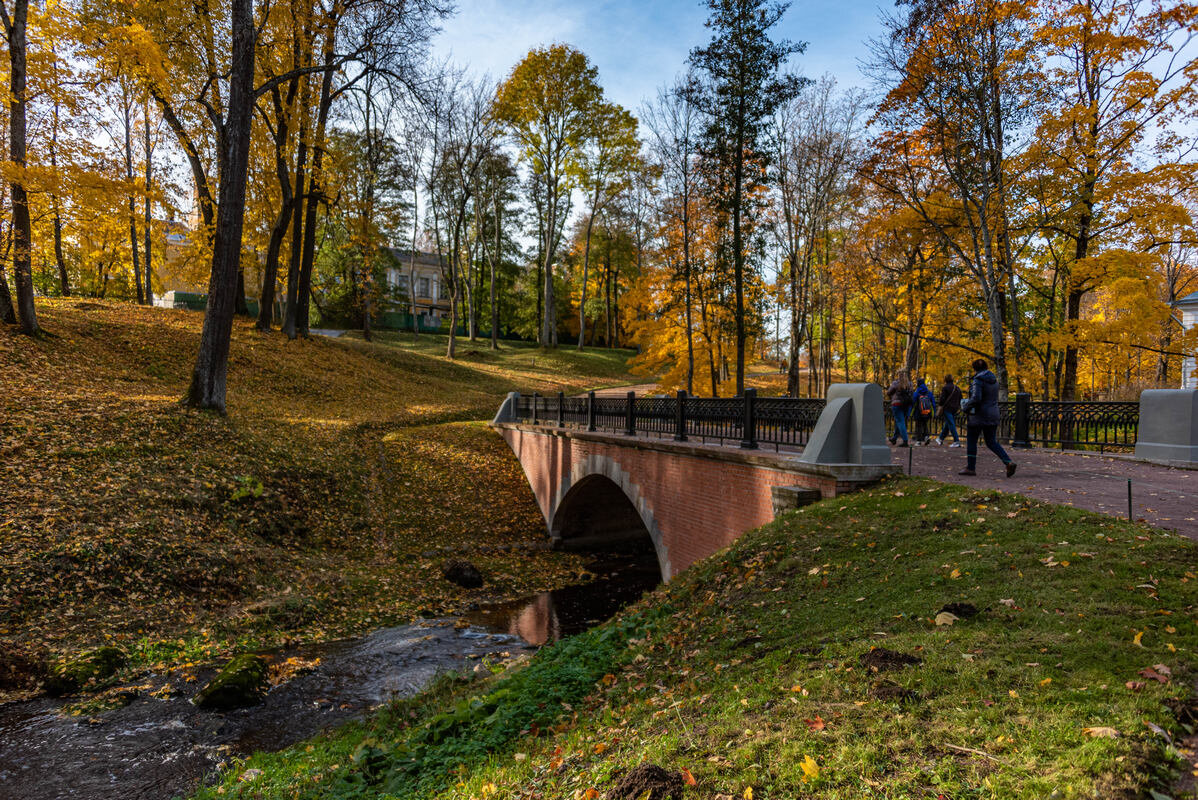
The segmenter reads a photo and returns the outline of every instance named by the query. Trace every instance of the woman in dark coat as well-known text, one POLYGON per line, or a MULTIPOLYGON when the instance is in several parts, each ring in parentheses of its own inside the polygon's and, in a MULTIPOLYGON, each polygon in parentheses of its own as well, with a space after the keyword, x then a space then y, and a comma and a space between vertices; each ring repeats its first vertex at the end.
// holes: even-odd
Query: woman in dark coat
POLYGON ((985 360, 980 358, 971 363, 975 373, 971 382, 969 396, 962 405, 968 416, 967 441, 967 467, 959 474, 969 476, 976 475, 977 445, 979 436, 984 437, 987 447, 999 457, 1005 466, 1008 478, 1016 472, 1016 466, 997 440, 997 429, 1000 421, 999 396, 997 377, 989 370, 985 360))

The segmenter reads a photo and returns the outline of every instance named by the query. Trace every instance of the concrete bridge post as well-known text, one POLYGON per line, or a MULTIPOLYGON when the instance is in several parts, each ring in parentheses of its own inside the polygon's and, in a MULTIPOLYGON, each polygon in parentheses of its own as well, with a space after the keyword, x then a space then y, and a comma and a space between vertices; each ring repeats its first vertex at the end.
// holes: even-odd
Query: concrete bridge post
POLYGON ((818 420, 800 460, 812 464, 890 465, 891 454, 885 440, 882 391, 879 385, 871 383, 854 384, 833 384, 828 390, 827 403, 818 420))
POLYGON ((1182 390, 1147 390, 1141 393, 1139 421, 1135 454, 1137 458, 1160 463, 1180 463, 1188 466, 1198 464, 1198 389, 1182 390))

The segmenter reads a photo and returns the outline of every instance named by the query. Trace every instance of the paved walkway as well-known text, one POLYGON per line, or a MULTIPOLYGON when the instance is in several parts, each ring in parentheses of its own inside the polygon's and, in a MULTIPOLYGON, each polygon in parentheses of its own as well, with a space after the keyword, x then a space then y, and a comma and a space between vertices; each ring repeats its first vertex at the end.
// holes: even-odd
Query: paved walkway
POLYGON ((1198 540, 1198 470, 1177 469, 1140 462, 1125 457, 1084 454, 1041 448, 1008 451, 1019 466, 1015 476, 1007 479, 999 460, 980 443, 976 478, 956 474, 965 467, 965 450, 963 441, 961 449, 945 446, 892 448, 892 463, 906 470, 910 453, 913 474, 960 485, 1016 492, 1045 501, 1086 509, 1118 517, 1127 518, 1127 480, 1132 481, 1133 509, 1136 518, 1158 527, 1175 530, 1198 540))

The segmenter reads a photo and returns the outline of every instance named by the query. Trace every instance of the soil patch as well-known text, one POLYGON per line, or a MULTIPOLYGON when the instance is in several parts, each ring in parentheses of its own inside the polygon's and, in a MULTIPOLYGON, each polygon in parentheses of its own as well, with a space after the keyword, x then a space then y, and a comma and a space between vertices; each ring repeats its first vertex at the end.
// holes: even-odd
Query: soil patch
POLYGON ((943 606, 937 613, 948 613, 953 615, 960 619, 967 619, 971 618, 979 613, 977 608, 972 603, 953 602, 943 606))
POLYGON ((880 672, 899 669, 921 663, 921 659, 913 655, 892 650, 886 648, 878 647, 870 650, 860 656, 859 661, 862 666, 873 671, 880 672))
POLYGON ((682 774, 668 771, 657 765, 647 763, 639 766, 622 776, 607 795, 608 800, 682 800, 685 784, 682 774))
POLYGON ((892 702, 905 703, 914 701, 918 699, 918 695, 914 692, 890 681, 879 681, 871 685, 869 692, 871 698, 885 702, 892 702))

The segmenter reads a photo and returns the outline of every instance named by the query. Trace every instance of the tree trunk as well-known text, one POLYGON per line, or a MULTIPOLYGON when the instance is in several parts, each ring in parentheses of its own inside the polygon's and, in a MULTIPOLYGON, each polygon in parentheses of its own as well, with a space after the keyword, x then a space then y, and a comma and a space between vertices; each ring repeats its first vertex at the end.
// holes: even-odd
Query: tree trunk
POLYGON ((584 348, 587 291, 589 275, 589 257, 593 225, 595 213, 595 204, 592 202, 592 210, 587 222, 584 249, 584 259, 581 294, 579 310, 579 331, 577 348, 581 352, 584 348))
POLYGON ((144 101, 144 132, 145 162, 144 169, 145 191, 143 211, 144 215, 144 292, 147 305, 152 305, 154 300, 152 278, 152 212, 150 195, 152 175, 152 145, 150 127, 150 106, 148 93, 144 101))
POLYGON ((220 194, 207 305, 200 346, 186 403, 195 407, 225 412, 227 367, 240 261, 252 117, 255 35, 251 0, 231 0, 232 55, 226 122, 224 173, 220 177, 220 194))
MULTIPOLYGON (((299 309, 299 277, 302 253, 305 205, 308 201, 305 189, 307 150, 307 125, 302 123, 299 132, 299 140, 296 164, 292 217, 292 235, 287 284, 287 290, 282 331, 291 341, 297 337, 297 320, 299 309)), ((303 105, 307 109, 308 93, 305 89, 303 105)))
POLYGON ((271 330, 275 297, 275 286, 277 279, 277 269, 282 243, 290 226, 292 211, 292 198, 285 196, 282 201, 280 210, 272 227, 268 246, 260 295, 257 328, 265 333, 271 330))
POLYGON ((123 94, 124 150, 126 178, 130 186, 130 193, 127 198, 129 231, 132 263, 134 274, 137 304, 145 305, 141 276, 139 254, 140 243, 137 235, 136 224, 136 199, 132 191, 134 177, 132 153, 132 128, 131 107, 132 101, 126 88, 123 94))
POLYGON ((497 301, 497 286, 496 279, 498 262, 500 258, 502 243, 502 233, 499 190, 496 186, 493 202, 494 209, 495 239, 495 248, 490 259, 490 300, 491 322, 491 350, 498 350, 498 337, 499 315, 497 301))
POLYGON ((553 340, 555 309, 552 262, 553 258, 553 241, 555 236, 557 203, 556 186, 549 180, 545 180, 549 193, 547 205, 547 240, 544 254, 543 277, 544 281, 543 292, 544 319, 540 340, 541 347, 552 347, 553 340))
MULTIPOLYGON (((303 253, 299 278, 299 304, 297 316, 297 327, 300 334, 307 336, 309 332, 309 304, 311 288, 311 277, 315 255, 316 211, 323 196, 322 169, 327 121, 331 104, 331 91, 333 68, 324 70, 319 103, 316 134, 313 146, 312 168, 306 205, 306 217, 304 222, 303 253)), ((333 61, 332 43, 328 41, 324 55, 324 63, 329 65, 333 61)))
POLYGON ((61 216, 58 206, 58 199, 55 195, 52 199, 54 209, 53 214, 54 252, 59 275, 60 291, 63 297, 69 297, 71 293, 70 288, 69 275, 66 267, 62 244, 62 223, 61 216))
POLYGON ((11 295, 3 266, 4 265, 0 264, 0 322, 8 324, 14 324, 17 322, 11 295))
POLYGON ((250 316, 246 299, 244 264, 238 258, 237 283, 235 297, 235 314, 242 316, 250 316))
POLYGON ((744 261, 742 223, 744 152, 744 112, 742 108, 737 116, 736 161, 732 200, 733 240, 733 252, 735 304, 736 366, 737 371, 736 384, 736 396, 742 396, 744 392, 744 377, 746 333, 744 299, 744 261))
MULTIPOLYGON (((50 195, 51 202, 55 260, 59 275, 60 292, 63 297, 69 297, 71 293, 69 278, 62 247, 62 226, 61 207, 59 195, 55 192, 50 195)), ((57 170, 58 132, 60 117, 60 106, 56 96, 53 105, 52 132, 50 150, 50 158, 51 170, 57 178, 57 170)))
POLYGON ((15 0, 11 19, 5 20, 8 31, 10 64, 10 159, 18 169, 18 176, 11 183, 13 246, 13 266, 17 297, 16 314, 22 332, 31 335, 41 332, 35 311, 31 264, 31 248, 32 232, 27 194, 21 173, 26 164, 26 29, 29 0, 15 0))
MULTIPOLYGON (((257 328, 265 333, 271 330, 278 266, 282 243, 290 226, 294 200, 291 183, 291 177, 285 156, 289 130, 286 113, 279 93, 276 89, 272 94, 278 121, 275 134, 275 164, 276 178, 280 187, 280 209, 271 230, 263 272, 259 303, 257 328)), ((289 89, 286 109, 292 107, 299 80, 294 78, 289 89)))

